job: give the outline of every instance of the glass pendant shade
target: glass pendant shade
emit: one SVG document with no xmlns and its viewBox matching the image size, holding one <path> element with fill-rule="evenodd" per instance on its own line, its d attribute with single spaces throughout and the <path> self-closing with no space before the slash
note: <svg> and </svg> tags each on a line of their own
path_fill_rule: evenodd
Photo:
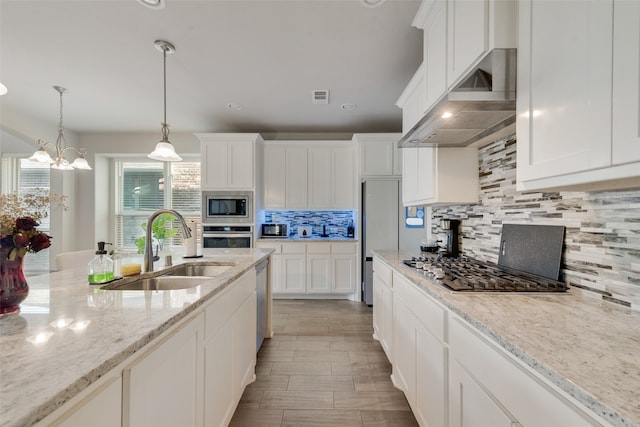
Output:
<svg viewBox="0 0 640 427">
<path fill-rule="evenodd" d="M 165 161 L 182 161 L 183 159 L 177 154 L 173 145 L 169 142 L 164 142 L 162 141 L 157 143 L 155 149 L 152 153 L 148 154 L 148 157 L 154 160 Z"/>
<path fill-rule="evenodd" d="M 30 157 L 27 159 L 29 160 L 41 163 L 53 164 L 55 162 L 51 157 L 48 152 L 41 147 L 41 148 L 34 152 L 34 154 Z"/>
<path fill-rule="evenodd" d="M 78 157 L 72 162 L 70 166 L 75 169 L 90 170 L 92 170 L 92 168 L 84 157 L 85 156 L 82 156 Z"/>
</svg>

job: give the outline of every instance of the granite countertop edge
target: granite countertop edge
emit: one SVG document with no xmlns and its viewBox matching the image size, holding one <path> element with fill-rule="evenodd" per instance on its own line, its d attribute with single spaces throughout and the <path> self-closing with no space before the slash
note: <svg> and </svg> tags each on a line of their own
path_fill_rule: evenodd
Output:
<svg viewBox="0 0 640 427">
<path fill-rule="evenodd" d="M 520 345 L 515 339 L 507 337 L 506 333 L 497 324 L 489 325 L 470 310 L 460 303 L 463 299 L 482 298 L 492 297 L 488 294 L 479 294 L 461 293 L 452 291 L 422 275 L 401 263 L 402 259 L 410 259 L 412 255 L 410 252 L 373 250 L 374 254 L 380 257 L 387 265 L 484 334 L 491 342 L 500 347 L 590 410 L 606 422 L 614 426 L 625 427 L 640 427 L 640 418 L 633 420 L 613 406 L 604 402 L 593 392 L 560 373 L 560 369 L 556 369 L 552 361 L 533 356 Z M 608 305 L 610 309 L 628 311 L 628 315 L 640 318 L 638 314 L 611 302 L 603 301 L 588 296 L 584 299 L 586 307 L 591 300 L 596 305 Z M 580 298 L 586 291 L 571 288 L 569 292 L 557 295 L 545 295 L 544 298 Z M 500 296 L 493 293 L 493 303 Z M 640 413 L 639 405 L 636 412 Z M 513 295 L 517 297 L 524 295 Z"/>
</svg>

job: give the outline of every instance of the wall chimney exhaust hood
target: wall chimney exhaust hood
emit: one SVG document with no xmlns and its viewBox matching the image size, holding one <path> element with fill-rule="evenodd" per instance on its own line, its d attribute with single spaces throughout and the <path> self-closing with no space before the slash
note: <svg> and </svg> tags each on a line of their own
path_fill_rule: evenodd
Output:
<svg viewBox="0 0 640 427">
<path fill-rule="evenodd" d="M 464 147 L 491 135 L 515 123 L 516 115 L 516 49 L 493 49 L 460 84 L 445 94 L 398 142 L 398 147 L 427 147 L 431 146 L 454 147 Z"/>
</svg>

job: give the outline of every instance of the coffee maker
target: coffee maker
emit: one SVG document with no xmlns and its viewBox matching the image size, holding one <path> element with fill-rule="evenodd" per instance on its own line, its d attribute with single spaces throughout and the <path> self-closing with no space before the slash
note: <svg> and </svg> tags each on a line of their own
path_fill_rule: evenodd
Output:
<svg viewBox="0 0 640 427">
<path fill-rule="evenodd" d="M 458 257 L 459 251 L 459 232 L 460 220 L 450 219 L 441 219 L 441 228 L 445 231 L 447 236 L 446 249 L 442 256 L 447 257 Z"/>
</svg>

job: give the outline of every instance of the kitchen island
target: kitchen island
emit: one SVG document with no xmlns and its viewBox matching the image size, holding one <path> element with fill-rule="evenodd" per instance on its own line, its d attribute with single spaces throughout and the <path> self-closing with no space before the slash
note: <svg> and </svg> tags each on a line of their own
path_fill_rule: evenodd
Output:
<svg viewBox="0 0 640 427">
<path fill-rule="evenodd" d="M 541 421 L 548 413 L 566 411 L 572 419 L 580 419 L 568 425 L 640 426 L 640 328 L 640 313 L 620 305 L 604 301 L 574 287 L 565 293 L 469 293 L 453 292 L 403 264 L 402 259 L 411 259 L 412 253 L 397 251 L 375 251 L 375 262 L 380 262 L 377 275 L 386 274 L 392 300 L 400 299 L 402 304 L 393 306 L 392 328 L 393 339 L 387 341 L 385 350 L 392 361 L 394 383 L 405 391 L 415 413 L 420 404 L 420 384 L 404 383 L 403 364 L 407 353 L 405 347 L 397 348 L 404 335 L 402 323 L 407 311 L 413 309 L 419 327 L 427 331 L 423 335 L 430 339 L 418 344 L 418 354 L 423 356 L 437 347 L 434 354 L 443 357 L 444 362 L 436 366 L 441 391 L 448 396 L 439 409 L 450 426 L 458 425 L 472 404 L 462 405 L 461 393 L 471 389 L 461 384 L 480 384 L 476 397 L 482 394 L 489 397 L 484 401 L 502 412 L 512 425 L 558 425 Z M 376 327 L 376 310 L 384 309 L 374 304 L 374 328 L 384 348 L 384 325 Z M 526 377 L 527 388 L 519 388 L 514 376 Z M 413 361 L 417 369 L 431 364 L 421 358 Z M 536 398 L 541 397 L 549 406 L 536 406 Z M 475 424 L 489 417 L 473 417 Z M 479 411 L 486 411 L 489 405 L 481 405 Z M 412 297 L 403 299 L 403 293 Z M 427 304 L 417 305 L 423 299 Z M 424 342 L 433 344 L 430 349 Z"/>
<path fill-rule="evenodd" d="M 64 416 L 65 407 L 82 405 L 87 398 L 87 390 L 101 391 L 96 386 L 109 377 L 122 381 L 119 371 L 128 372 L 134 377 L 134 369 L 150 348 L 161 348 L 161 344 L 191 327 L 189 322 L 196 324 L 193 335 L 199 340 L 194 348 L 198 351 L 207 346 L 208 341 L 201 342 L 203 337 L 212 340 L 221 334 L 215 329 L 234 314 L 230 312 L 226 319 L 221 316 L 228 307 L 209 309 L 219 300 L 231 295 L 238 300 L 239 283 L 245 283 L 242 297 L 251 316 L 243 332 L 253 331 L 255 337 L 248 337 L 244 346 L 249 368 L 255 368 L 256 294 L 256 266 L 270 256 L 270 250 L 252 249 L 205 249 L 204 257 L 196 259 L 174 258 L 174 265 L 185 263 L 194 264 L 212 262 L 231 265 L 229 269 L 193 288 L 161 291 L 138 291 L 104 290 L 96 285 L 88 285 L 86 269 L 63 271 L 29 278 L 30 294 L 21 305 L 21 313 L 0 317 L 0 426 L 31 426 L 42 420 Z M 270 330 L 270 304 L 268 304 L 266 326 Z M 156 262 L 156 272 L 164 271 L 162 262 Z M 134 413 L 133 409 L 123 403 L 123 411 Z M 198 352 L 197 363 L 205 363 Z M 198 390 L 204 389 L 205 385 L 197 385 Z M 271 292 L 267 289 L 268 301 Z"/>
</svg>

